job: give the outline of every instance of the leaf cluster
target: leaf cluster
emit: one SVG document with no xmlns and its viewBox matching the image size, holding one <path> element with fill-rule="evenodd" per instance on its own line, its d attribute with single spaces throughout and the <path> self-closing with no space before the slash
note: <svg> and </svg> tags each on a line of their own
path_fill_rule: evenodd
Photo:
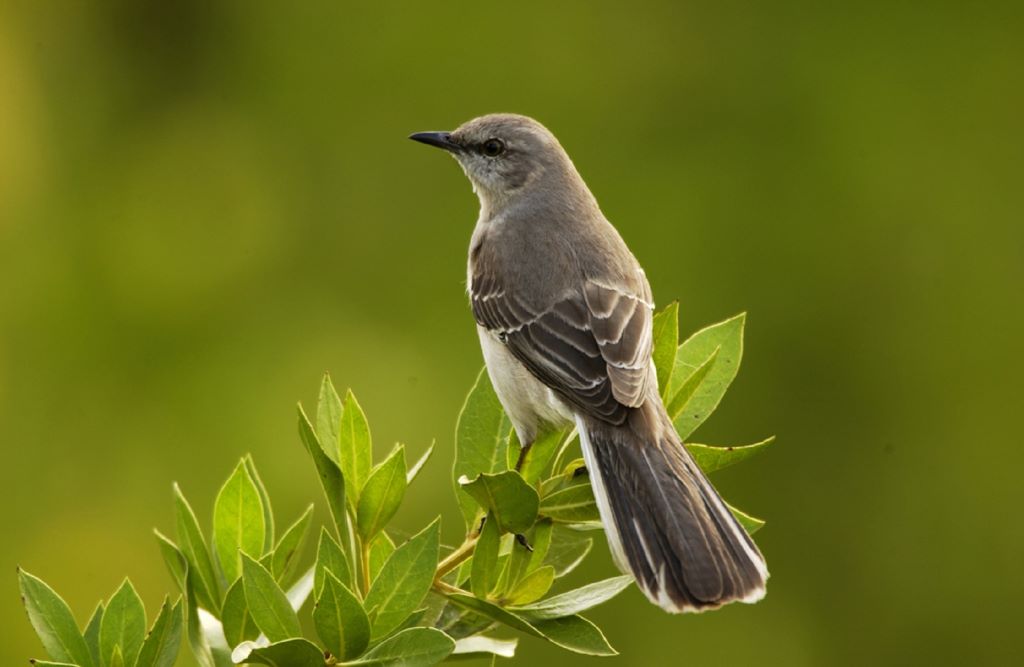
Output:
<svg viewBox="0 0 1024 667">
<path fill-rule="evenodd" d="M 81 631 L 64 601 L 40 579 L 20 570 L 21 591 L 30 620 L 52 661 L 34 663 L 86 667 L 171 667 L 183 638 L 202 667 L 254 664 L 294 667 L 337 665 L 429 665 L 470 655 L 514 656 L 519 634 L 539 638 L 569 651 L 598 657 L 616 654 L 600 629 L 581 614 L 615 596 L 633 583 L 628 575 L 592 582 L 574 590 L 551 593 L 586 557 L 602 524 L 574 431 L 545 432 L 527 449 L 519 443 L 484 372 L 480 373 L 461 411 L 456 428 L 453 484 L 465 526 L 463 543 L 450 548 L 441 544 L 440 517 L 404 541 L 389 527 L 410 485 L 433 453 L 433 444 L 410 467 L 403 444 L 376 462 L 367 418 L 351 390 L 342 398 L 325 375 L 312 420 L 300 405 L 296 416 L 300 441 L 315 467 L 330 519 L 314 529 L 313 505 L 279 531 L 270 500 L 251 457 L 243 457 L 221 488 L 214 504 L 211 529 L 206 533 L 182 490 L 174 485 L 175 539 L 155 530 L 159 550 L 181 594 L 175 602 L 166 599 L 148 632 L 144 605 L 127 579 L 108 601 L 101 602 Z M 663 399 L 680 434 L 685 440 L 713 411 L 736 374 L 742 354 L 743 315 L 704 329 L 680 344 L 675 303 L 654 317 L 654 357 Z M 768 440 L 741 448 L 685 444 L 704 471 L 711 472 L 750 457 L 772 442 Z M 751 533 L 765 522 L 734 509 L 736 516 Z"/>
</svg>

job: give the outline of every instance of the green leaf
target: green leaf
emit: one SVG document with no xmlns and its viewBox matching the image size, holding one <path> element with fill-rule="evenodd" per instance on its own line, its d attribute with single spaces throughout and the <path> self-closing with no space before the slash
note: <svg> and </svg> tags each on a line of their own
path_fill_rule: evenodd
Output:
<svg viewBox="0 0 1024 667">
<path fill-rule="evenodd" d="M 496 522 L 489 516 L 485 521 L 473 553 L 470 578 L 471 588 L 474 595 L 480 598 L 487 598 L 494 589 L 497 582 L 499 572 L 497 567 L 500 543 L 500 531 Z"/>
<path fill-rule="evenodd" d="M 550 590 L 555 578 L 555 569 L 551 566 L 543 566 L 522 577 L 505 597 L 505 603 L 512 605 L 519 605 L 531 603 L 541 598 Z"/>
<path fill-rule="evenodd" d="M 334 462 L 340 466 L 339 444 L 340 427 L 343 411 L 342 402 L 332 382 L 329 374 L 325 373 L 322 380 L 318 400 L 316 414 L 316 434 L 323 450 Z"/>
<path fill-rule="evenodd" d="M 101 665 L 102 663 L 100 656 L 99 641 L 100 628 L 103 614 L 105 610 L 105 604 L 101 601 L 97 606 L 85 627 L 83 631 L 83 637 L 89 650 L 94 665 Z"/>
<path fill-rule="evenodd" d="M 345 397 L 339 430 L 339 464 L 349 489 L 349 502 L 354 510 L 358 505 L 358 498 L 369 475 L 372 461 L 372 445 L 370 432 L 366 417 L 350 389 Z"/>
<path fill-rule="evenodd" d="M 566 523 L 577 523 L 589 521 L 595 521 L 600 519 L 595 499 L 590 484 L 586 483 L 578 483 L 552 493 L 540 500 L 539 513 L 556 521 Z"/>
<path fill-rule="evenodd" d="M 525 481 L 530 484 L 534 484 L 542 477 L 553 457 L 566 435 L 566 430 L 546 431 L 538 437 L 527 451 L 524 457 L 520 472 Z"/>
<path fill-rule="evenodd" d="M 184 623 L 183 616 L 183 602 L 179 599 L 172 607 L 169 598 L 165 598 L 158 616 L 143 643 L 136 662 L 137 667 L 173 667 L 180 647 Z"/>
<path fill-rule="evenodd" d="M 518 639 L 508 639 L 496 638 L 478 634 L 456 640 L 452 655 L 461 656 L 467 658 L 475 657 L 496 656 L 513 659 L 518 642 Z"/>
<path fill-rule="evenodd" d="M 383 529 L 398 509 L 404 496 L 407 482 L 406 475 L 405 448 L 399 445 L 389 457 L 373 469 L 363 487 L 358 501 L 357 518 L 358 531 L 363 540 L 367 541 Z"/>
<path fill-rule="evenodd" d="M 317 551 L 314 594 L 318 597 L 323 589 L 326 571 L 330 570 L 344 583 L 352 584 L 352 576 L 346 555 L 334 539 L 325 528 L 321 528 Z"/>
<path fill-rule="evenodd" d="M 430 458 L 434 450 L 435 442 L 432 442 L 425 452 L 407 472 L 407 484 L 411 484 L 412 482 L 418 475 L 426 463 Z"/>
<path fill-rule="evenodd" d="M 552 521 L 542 520 L 537 523 L 534 527 L 530 539 L 530 543 L 532 550 L 528 567 L 528 571 L 532 571 L 537 569 L 543 565 L 549 550 L 552 541 L 553 525 Z"/>
<path fill-rule="evenodd" d="M 707 359 L 702 362 L 681 384 L 675 392 L 665 402 L 667 414 L 673 419 L 679 417 L 694 394 L 714 367 L 720 350 L 716 348 Z M 672 377 L 677 377 L 683 373 L 677 371 Z"/>
<path fill-rule="evenodd" d="M 379 575 L 373 583 L 365 599 L 365 608 L 376 612 L 372 627 L 372 636 L 374 640 L 384 637 L 400 625 L 411 614 L 420 607 L 432 584 L 439 553 L 439 519 L 426 528 L 397 549 L 384 565 Z"/>
<path fill-rule="evenodd" d="M 601 630 L 594 624 L 585 618 L 577 615 L 534 623 L 534 626 L 546 639 L 562 648 L 576 653 L 595 656 L 610 656 L 617 655 L 617 651 L 611 647 Z"/>
<path fill-rule="evenodd" d="M 737 520 L 743 527 L 749 535 L 752 535 L 765 525 L 765 521 L 750 515 L 726 503 L 726 505 Z"/>
<path fill-rule="evenodd" d="M 652 328 L 653 332 L 653 359 L 657 373 L 658 386 L 663 397 L 667 391 L 674 368 L 677 350 L 679 333 L 678 326 L 678 302 L 674 301 L 654 316 Z"/>
<path fill-rule="evenodd" d="M 220 605 L 220 593 L 219 582 L 212 563 L 211 557 L 197 520 L 193 511 L 178 485 L 174 483 L 175 505 L 178 537 L 181 550 L 188 562 L 189 570 L 195 574 L 194 585 L 199 605 L 209 609 L 218 609 Z"/>
<path fill-rule="evenodd" d="M 265 537 L 262 554 L 270 551 L 273 547 L 275 536 L 275 523 L 269 497 L 264 484 L 259 475 L 251 455 L 247 454 L 243 459 L 247 470 L 258 490 L 264 515 Z"/>
<path fill-rule="evenodd" d="M 554 567 L 556 571 L 556 578 L 563 577 L 575 569 L 585 558 L 593 546 L 593 540 L 577 531 L 561 526 L 554 526 L 552 531 L 549 550 L 544 562 Z"/>
<path fill-rule="evenodd" d="M 627 588 L 633 581 L 633 577 L 629 575 L 622 575 L 586 585 L 577 589 L 548 598 L 532 604 L 516 607 L 513 612 L 523 617 L 532 620 L 545 620 L 575 615 L 592 608 L 614 597 Z"/>
<path fill-rule="evenodd" d="M 575 616 L 532 623 L 492 603 L 467 595 L 456 593 L 446 593 L 446 597 L 457 605 L 498 622 L 531 635 L 543 638 L 558 646 L 570 651 L 583 654 L 604 656 L 616 654 L 599 629 L 590 622 L 579 616 Z"/>
<path fill-rule="evenodd" d="M 298 410 L 298 427 L 301 441 L 314 461 L 338 535 L 343 539 L 347 538 L 348 530 L 345 500 L 345 480 L 338 465 L 325 454 L 300 404 Z"/>
<path fill-rule="evenodd" d="M 503 532 L 524 533 L 533 525 L 537 515 L 539 501 L 537 493 L 516 471 L 506 471 L 496 474 L 483 473 L 474 479 L 460 478 L 459 482 L 462 489 L 475 499 L 484 509 L 489 510 Z"/>
<path fill-rule="evenodd" d="M 30 663 L 35 667 L 79 667 L 81 666 L 69 663 L 58 662 L 54 662 L 42 660 L 31 660 Z"/>
<path fill-rule="evenodd" d="M 225 667 L 232 664 L 230 658 L 230 652 L 220 645 L 211 645 L 209 636 L 204 631 L 200 618 L 200 613 L 205 613 L 198 609 L 195 588 L 196 574 L 189 569 L 186 574 L 186 586 L 185 591 L 186 609 L 185 617 L 187 638 L 194 657 L 201 667 Z"/>
<path fill-rule="evenodd" d="M 396 549 L 395 544 L 386 532 L 382 531 L 375 537 L 371 543 L 369 553 L 369 563 L 371 582 L 377 578 L 384 565 Z"/>
<path fill-rule="evenodd" d="M 155 529 L 153 531 L 158 543 L 161 555 L 172 577 L 182 592 L 185 590 L 185 580 L 187 561 L 184 555 L 173 541 L 168 538 L 159 531 Z"/>
<path fill-rule="evenodd" d="M 340 660 L 348 660 L 360 655 L 368 646 L 370 638 L 370 625 L 366 614 L 357 597 L 347 588 L 328 570 L 325 574 L 325 585 L 313 612 L 313 618 L 317 633 L 326 648 Z"/>
<path fill-rule="evenodd" d="M 130 665 L 134 664 L 146 634 L 146 615 L 143 603 L 129 580 L 125 579 L 106 605 L 100 628 L 99 645 L 101 660 L 111 660 L 115 647 L 119 647 L 125 663 Z"/>
<path fill-rule="evenodd" d="M 240 551 L 258 559 L 262 554 L 265 537 L 264 514 L 259 492 L 249 473 L 244 461 L 240 461 L 227 481 L 218 493 L 214 506 L 213 541 L 219 564 L 227 582 L 234 582 L 240 575 L 241 568 Z"/>
<path fill-rule="evenodd" d="M 269 646 L 252 649 L 243 659 L 247 663 L 252 663 L 266 665 L 273 667 L 324 667 L 325 663 L 324 656 L 320 649 L 306 639 L 298 638 L 292 638 L 270 644 Z"/>
<path fill-rule="evenodd" d="M 283 584 L 293 572 L 298 561 L 300 552 L 308 534 L 311 523 L 314 506 L 311 504 L 295 523 L 288 528 L 274 549 L 271 564 L 271 570 L 275 578 Z"/>
<path fill-rule="evenodd" d="M 688 443 L 685 446 L 702 470 L 707 474 L 730 466 L 745 460 L 759 453 L 774 441 L 774 436 L 752 445 L 725 447 Z"/>
<path fill-rule="evenodd" d="M 259 630 L 249 613 L 245 595 L 243 578 L 239 578 L 228 590 L 225 596 L 225 600 L 221 610 L 220 618 L 226 640 L 229 646 L 234 647 L 244 641 L 255 639 L 259 634 Z"/>
<path fill-rule="evenodd" d="M 87 645 L 67 604 L 43 581 L 19 568 L 18 573 L 21 596 L 31 623 L 50 657 L 54 660 L 75 663 L 84 667 L 93 667 L 93 661 Z"/>
<path fill-rule="evenodd" d="M 118 645 L 114 645 L 111 657 L 107 663 L 108 667 L 125 667 L 124 659 L 121 647 Z"/>
<path fill-rule="evenodd" d="M 717 350 L 716 360 L 679 413 L 671 414 L 680 436 L 684 441 L 715 410 L 738 371 L 743 351 L 743 333 L 745 321 L 745 312 L 720 323 L 706 328 L 694 334 L 679 347 L 676 360 L 676 372 L 681 369 L 685 375 L 687 370 L 695 370 Z"/>
<path fill-rule="evenodd" d="M 284 592 L 266 569 L 247 555 L 242 555 L 242 573 L 245 595 L 249 611 L 258 628 L 273 642 L 277 642 L 301 635 L 301 629 L 297 615 L 291 606 Z"/>
<path fill-rule="evenodd" d="M 439 663 L 449 656 L 455 648 L 455 642 L 443 632 L 434 628 L 414 627 L 402 631 L 382 642 L 359 659 L 341 664 L 350 665 L 392 667 L 425 667 Z"/>
<path fill-rule="evenodd" d="M 482 473 L 495 473 L 507 468 L 508 440 L 511 424 L 506 416 L 484 368 L 479 374 L 461 410 L 456 428 L 456 457 L 453 470 L 457 498 L 467 525 L 471 528 L 478 509 L 472 499 L 458 492 L 458 480 L 464 476 L 472 480 Z"/>
</svg>

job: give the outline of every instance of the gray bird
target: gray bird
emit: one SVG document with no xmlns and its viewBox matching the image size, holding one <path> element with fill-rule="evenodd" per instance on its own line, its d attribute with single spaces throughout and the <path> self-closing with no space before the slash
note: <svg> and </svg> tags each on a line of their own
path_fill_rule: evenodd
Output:
<svg viewBox="0 0 1024 667">
<path fill-rule="evenodd" d="M 409 138 L 449 151 L 461 165 L 480 200 L 480 212 L 469 248 L 468 287 L 482 350 L 491 382 L 524 447 L 532 445 L 540 429 L 575 424 L 613 559 L 622 571 L 631 572 L 649 599 L 670 612 L 704 611 L 732 601 L 755 602 L 764 596 L 768 570 L 758 549 L 683 446 L 660 398 L 652 356 L 652 293 L 643 270 L 602 210 L 554 135 L 534 119 L 505 113 L 478 117 L 449 132 L 422 132 Z"/>
</svg>

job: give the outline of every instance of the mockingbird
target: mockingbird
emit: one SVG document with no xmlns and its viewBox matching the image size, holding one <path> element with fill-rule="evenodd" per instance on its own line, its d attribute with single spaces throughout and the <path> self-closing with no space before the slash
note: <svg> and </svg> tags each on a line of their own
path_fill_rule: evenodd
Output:
<svg viewBox="0 0 1024 667">
<path fill-rule="evenodd" d="M 644 272 L 598 204 L 557 139 L 537 121 L 520 115 L 496 114 L 473 119 L 452 132 L 419 132 L 409 138 L 449 151 L 461 165 L 480 200 L 480 211 L 469 249 L 468 287 L 482 349 L 491 382 L 524 447 L 532 445 L 540 428 L 575 424 L 613 559 L 622 571 L 631 572 L 649 599 L 670 612 L 703 611 L 736 600 L 753 603 L 763 597 L 768 571 L 758 548 L 735 519 L 682 444 L 660 398 L 652 356 L 652 294 Z"/>
</svg>

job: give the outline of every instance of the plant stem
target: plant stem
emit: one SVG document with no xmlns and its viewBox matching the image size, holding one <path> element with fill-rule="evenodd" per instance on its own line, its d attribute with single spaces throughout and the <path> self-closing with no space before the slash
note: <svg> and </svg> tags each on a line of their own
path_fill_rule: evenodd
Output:
<svg viewBox="0 0 1024 667">
<path fill-rule="evenodd" d="M 370 540 L 364 541 L 366 542 L 361 541 L 361 561 L 364 595 L 368 595 L 371 586 L 370 563 Z"/>
<path fill-rule="evenodd" d="M 441 577 L 457 567 L 472 555 L 479 537 L 479 533 L 474 533 L 465 540 L 459 547 L 440 562 L 435 573 L 435 582 L 440 582 Z"/>
<path fill-rule="evenodd" d="M 473 595 L 470 592 L 448 584 L 440 580 L 435 580 L 433 584 L 434 590 L 442 594 L 454 594 Z"/>
</svg>

